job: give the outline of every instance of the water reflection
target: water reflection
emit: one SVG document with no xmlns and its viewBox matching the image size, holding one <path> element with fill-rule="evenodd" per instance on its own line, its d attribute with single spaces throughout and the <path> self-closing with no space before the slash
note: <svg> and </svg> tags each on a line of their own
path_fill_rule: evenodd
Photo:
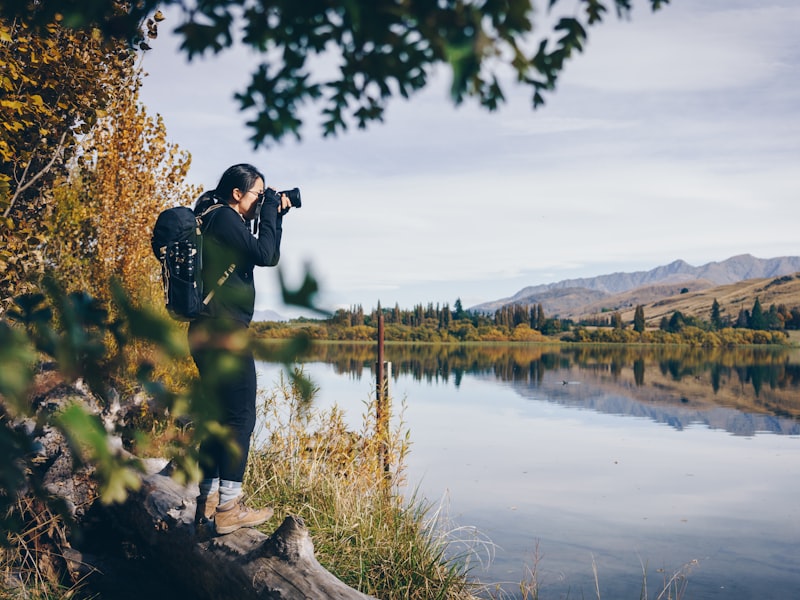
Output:
<svg viewBox="0 0 800 600">
<path fill-rule="evenodd" d="M 541 599 L 594 597 L 627 599 L 642 597 L 642 578 L 651 586 L 693 561 L 687 598 L 694 600 L 783 600 L 796 597 L 800 584 L 800 430 L 799 351 L 783 349 L 747 348 L 708 351 L 676 347 L 564 346 L 481 344 L 459 346 L 387 344 L 384 356 L 392 362 L 393 392 L 405 402 L 402 419 L 411 434 L 412 449 L 406 459 L 409 490 L 442 505 L 455 527 L 473 528 L 496 546 L 496 554 L 473 576 L 503 590 L 502 598 L 523 598 L 518 588 L 535 556 Z M 357 426 L 365 395 L 374 385 L 375 344 L 319 344 L 305 360 L 308 374 L 320 385 L 319 406 L 340 405 Z M 766 431 L 782 435 L 757 435 Z"/>
<path fill-rule="evenodd" d="M 393 379 L 409 376 L 418 381 L 449 383 L 459 387 L 465 374 L 493 379 L 509 385 L 523 397 L 546 400 L 569 406 L 651 419 L 681 429 L 699 423 L 738 435 L 753 435 L 759 432 L 800 435 L 800 351 L 786 348 L 747 347 L 728 349 L 707 349 L 676 346 L 631 346 L 482 344 L 460 345 L 428 345 L 386 344 L 385 359 L 391 362 Z M 306 360 L 332 363 L 336 372 L 358 378 L 372 377 L 376 353 L 375 344 L 317 344 Z"/>
</svg>

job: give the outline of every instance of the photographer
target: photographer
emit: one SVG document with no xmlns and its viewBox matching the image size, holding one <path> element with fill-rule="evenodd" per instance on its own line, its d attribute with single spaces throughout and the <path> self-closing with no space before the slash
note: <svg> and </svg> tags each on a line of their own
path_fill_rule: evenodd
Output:
<svg viewBox="0 0 800 600">
<path fill-rule="evenodd" d="M 254 356 L 243 339 L 253 316 L 255 301 L 254 266 L 275 266 L 279 260 L 283 216 L 291 206 L 290 198 L 265 187 L 265 177 L 252 165 L 236 164 L 223 173 L 215 190 L 203 194 L 196 202 L 195 213 L 201 215 L 211 206 L 220 204 L 205 215 L 202 256 L 204 289 L 214 291 L 205 315 L 190 324 L 188 336 L 191 353 L 198 370 L 206 407 L 217 412 L 216 419 L 231 432 L 234 447 L 212 438 L 200 444 L 200 457 L 202 474 L 195 518 L 196 525 L 213 522 L 218 534 L 230 533 L 240 528 L 256 526 L 268 520 L 273 514 L 272 508 L 252 509 L 243 504 L 242 483 L 246 467 L 251 437 L 256 422 L 256 374 Z M 257 234 L 253 235 L 247 225 L 258 216 Z M 227 279 L 219 279 L 227 273 Z"/>
</svg>

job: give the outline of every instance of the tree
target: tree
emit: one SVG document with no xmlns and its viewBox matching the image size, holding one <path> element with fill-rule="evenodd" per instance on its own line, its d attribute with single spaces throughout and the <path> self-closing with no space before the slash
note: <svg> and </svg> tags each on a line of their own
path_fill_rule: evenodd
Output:
<svg viewBox="0 0 800 600">
<path fill-rule="evenodd" d="M 645 322 L 644 307 L 641 305 L 637 305 L 635 309 L 634 320 L 633 327 L 636 332 L 640 333 L 644 332 L 645 328 Z"/>
<path fill-rule="evenodd" d="M 47 239 L 46 225 L 51 213 L 49 191 L 55 180 L 64 176 L 68 159 L 76 152 L 78 142 L 104 114 L 108 104 L 115 96 L 119 85 L 129 77 L 136 56 L 125 43 L 105 39 L 90 30 L 81 31 L 63 27 L 55 20 L 42 22 L 34 29 L 23 15 L 15 17 L 13 8 L 26 9 L 34 7 L 30 2 L 13 2 L 0 9 L 0 119 L 3 125 L 0 129 L 0 298 L 4 302 L 0 309 L 7 308 L 9 299 L 17 294 L 33 290 L 42 272 L 42 250 Z"/>
<path fill-rule="evenodd" d="M 540 302 L 536 309 L 537 320 L 536 325 L 534 328 L 540 331 L 544 331 L 547 320 L 543 306 Z"/>
<path fill-rule="evenodd" d="M 467 312 L 464 309 L 460 298 L 456 298 L 454 305 L 454 309 L 453 320 L 459 320 L 467 318 L 468 316 Z"/>
<path fill-rule="evenodd" d="M 711 309 L 711 315 L 710 317 L 712 330 L 720 330 L 723 326 L 721 315 L 720 306 L 716 298 L 714 298 Z"/>
<path fill-rule="evenodd" d="M 300 139 L 302 105 L 320 101 L 323 135 L 336 135 L 354 124 L 363 129 L 371 122 L 382 120 L 386 106 L 393 96 L 409 97 L 427 85 L 431 71 L 444 64 L 451 74 L 450 96 L 456 105 L 470 97 L 490 111 L 502 105 L 505 96 L 500 73 L 510 68 L 513 79 L 530 89 L 533 108 L 544 104 L 544 93 L 554 90 L 560 73 L 573 53 L 582 52 L 588 37 L 587 28 L 601 23 L 610 6 L 620 18 L 630 16 L 631 0 L 581 0 L 581 10 L 556 19 L 552 33 L 537 43 L 531 39 L 535 26 L 533 0 L 446 0 L 439 2 L 398 2 L 394 0 L 337 3 L 278 0 L 244 4 L 237 0 L 205 0 L 196 4 L 177 0 L 142 0 L 128 3 L 122 11 L 117 0 L 95 0 L 89 4 L 81 0 L 11 0 L 0 5 L 0 16 L 9 20 L 22 17 L 35 26 L 50 23 L 59 13 L 65 22 L 77 27 L 98 26 L 111 37 L 124 37 L 141 45 L 140 23 L 157 8 L 173 7 L 180 20 L 175 30 L 182 39 L 182 49 L 190 59 L 208 52 L 218 53 L 240 42 L 265 56 L 246 89 L 236 95 L 242 109 L 251 112 L 252 143 L 257 147 L 291 134 Z M 338 72 L 327 80 L 314 75 L 311 64 L 318 56 L 331 54 L 338 64 Z M 648 0 L 654 12 L 669 0 Z M 559 1 L 549 1 L 551 9 Z"/>
<path fill-rule="evenodd" d="M 160 211 L 172 204 L 188 205 L 200 190 L 183 184 L 190 164 L 189 155 L 167 141 L 167 133 L 161 117 L 151 118 L 138 101 L 139 73 L 133 73 L 110 102 L 108 115 L 101 118 L 83 142 L 85 151 L 74 163 L 69 181 L 54 191 L 54 217 L 50 220 L 51 233 L 47 251 L 50 266 L 71 289 L 85 289 L 96 298 L 110 300 L 108 281 L 116 277 L 130 296 L 152 301 L 161 295 L 160 282 L 149 242 L 153 223 Z"/>
<path fill-rule="evenodd" d="M 680 333 L 683 329 L 685 325 L 685 318 L 683 314 L 679 311 L 675 311 L 670 318 L 668 323 L 667 330 L 671 333 Z"/>
<path fill-rule="evenodd" d="M 765 316 L 765 322 L 767 330 L 781 330 L 785 328 L 784 324 L 785 320 L 779 307 L 774 304 L 771 304 Z"/>
<path fill-rule="evenodd" d="M 611 318 L 612 322 L 612 328 L 616 330 L 620 330 L 624 329 L 622 320 L 621 315 L 618 311 L 614 311 Z"/>
<path fill-rule="evenodd" d="M 742 307 L 739 312 L 737 318 L 735 325 L 738 328 L 748 328 L 750 325 L 750 314 L 747 310 Z"/>
<path fill-rule="evenodd" d="M 452 320 L 452 315 L 448 304 L 446 302 L 442 307 L 439 317 L 439 328 L 445 330 L 449 329 L 450 324 Z"/>
<path fill-rule="evenodd" d="M 750 316 L 748 324 L 750 329 L 759 330 L 764 330 L 768 329 L 767 325 L 767 321 L 758 297 L 756 297 L 754 303 Z"/>
</svg>

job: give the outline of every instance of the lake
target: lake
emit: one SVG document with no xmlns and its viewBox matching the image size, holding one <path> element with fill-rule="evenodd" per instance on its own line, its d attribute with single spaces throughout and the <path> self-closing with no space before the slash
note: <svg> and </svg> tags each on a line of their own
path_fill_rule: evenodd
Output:
<svg viewBox="0 0 800 600">
<path fill-rule="evenodd" d="M 492 593 L 503 598 L 522 597 L 518 583 L 535 571 L 541 598 L 598 598 L 618 600 L 640 598 L 645 583 L 648 598 L 656 598 L 668 579 L 689 599 L 784 599 L 800 597 L 800 351 L 760 347 L 714 350 L 675 347 L 498 345 L 385 345 L 385 359 L 391 363 L 390 391 L 396 412 L 404 404 L 402 418 L 411 435 L 411 449 L 406 461 L 408 485 L 443 511 L 456 553 L 474 547 L 473 577 L 492 586 Z M 340 405 L 355 428 L 360 426 L 365 402 L 374 397 L 376 345 L 320 344 L 305 364 L 305 373 L 320 387 L 317 406 Z M 260 362 L 260 386 L 270 386 L 279 379 L 280 366 Z"/>
</svg>

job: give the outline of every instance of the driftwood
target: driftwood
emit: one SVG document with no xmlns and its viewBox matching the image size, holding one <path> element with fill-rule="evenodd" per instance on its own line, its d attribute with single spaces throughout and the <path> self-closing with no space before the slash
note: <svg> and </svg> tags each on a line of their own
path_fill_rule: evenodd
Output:
<svg viewBox="0 0 800 600">
<path fill-rule="evenodd" d="M 132 528 L 154 560 L 171 577 L 179 580 L 194 598 L 246 600 L 250 599 L 299 600 L 303 599 L 362 600 L 369 597 L 346 585 L 319 564 L 314 555 L 313 544 L 301 518 L 288 516 L 274 533 L 268 536 L 254 529 L 246 528 L 224 536 L 215 537 L 195 529 L 193 521 L 195 507 L 194 496 L 196 489 L 180 487 L 166 474 L 162 472 L 145 477 L 141 490 L 114 511 L 118 518 Z"/>
<path fill-rule="evenodd" d="M 225 536 L 195 530 L 194 517 L 197 486 L 181 487 L 169 475 L 165 461 L 149 461 L 149 474 L 143 476 L 141 490 L 129 495 L 125 503 L 103 507 L 97 501 L 91 466 L 75 469 L 63 437 L 53 428 L 36 429 L 34 421 L 21 421 L 18 426 L 34 438 L 40 454 L 36 462 L 43 471 L 41 482 L 51 494 L 63 500 L 73 521 L 84 534 L 73 540 L 60 530 L 45 543 L 37 543 L 37 563 L 62 572 L 74 583 L 83 582 L 112 598 L 169 597 L 208 598 L 218 600 L 233 599 L 304 600 L 308 599 L 361 600 L 371 598 L 344 584 L 318 563 L 308 531 L 299 517 L 287 517 L 272 535 L 268 536 L 254 529 L 242 529 Z M 101 411 L 88 390 L 80 384 L 67 386 L 57 377 L 37 377 L 38 388 L 33 400 L 35 406 L 54 411 L 72 401 L 78 401 L 101 415 L 110 431 L 120 409 Z M 160 582 L 153 582 L 153 569 L 160 571 Z M 33 503 L 29 514 L 39 514 Z M 118 443 L 117 452 L 126 453 Z"/>
</svg>

